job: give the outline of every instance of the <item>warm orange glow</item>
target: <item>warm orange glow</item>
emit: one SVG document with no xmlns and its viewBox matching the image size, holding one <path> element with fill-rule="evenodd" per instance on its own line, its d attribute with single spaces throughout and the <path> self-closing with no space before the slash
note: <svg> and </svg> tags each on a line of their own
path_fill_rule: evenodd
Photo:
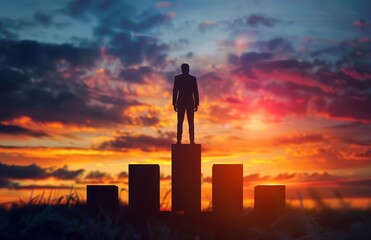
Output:
<svg viewBox="0 0 371 240">
<path fill-rule="evenodd" d="M 323 83 L 315 80 L 310 76 L 293 71 L 265 71 L 253 68 L 250 76 L 237 71 L 231 74 L 231 66 L 227 64 L 212 65 L 208 63 L 209 57 L 202 55 L 193 59 L 195 65 L 205 66 L 199 74 L 200 106 L 195 116 L 196 130 L 196 143 L 202 143 L 202 174 L 206 180 L 202 186 L 202 207 L 207 210 L 212 199 L 211 192 L 211 175 L 212 163 L 238 163 L 244 165 L 244 207 L 251 206 L 253 185 L 266 184 L 271 185 L 284 184 L 294 189 L 320 188 L 324 185 L 329 188 L 335 188 L 354 197 L 352 183 L 357 181 L 357 175 L 361 181 L 370 169 L 369 143 L 348 140 L 353 136 L 348 128 L 337 132 L 328 126 L 334 125 L 330 114 L 318 113 L 311 107 L 315 99 L 311 100 L 306 107 L 309 96 L 297 97 L 286 93 L 285 85 L 291 83 L 333 94 L 335 90 Z M 10 179 L 24 186 L 72 185 L 81 189 L 88 183 L 117 183 L 123 189 L 127 188 L 126 179 L 116 177 L 120 172 L 127 172 L 128 163 L 156 163 L 161 165 L 161 172 L 166 176 L 171 174 L 170 151 L 170 143 L 175 141 L 176 117 L 171 101 L 171 93 L 172 82 L 162 74 L 156 71 L 143 77 L 139 83 L 120 80 L 120 72 L 126 68 L 119 58 L 111 55 L 105 47 L 100 47 L 100 56 L 91 68 L 83 69 L 70 69 L 63 60 L 60 64 L 61 75 L 72 76 L 74 70 L 84 73 L 76 81 L 82 84 L 92 96 L 86 103 L 93 116 L 102 117 L 100 112 L 93 111 L 94 107 L 108 111 L 115 119 L 102 123 L 90 117 L 84 118 L 84 122 L 70 122 L 66 120 L 39 120 L 33 115 L 23 115 L 0 123 L 5 126 L 18 125 L 18 131 L 23 131 L 29 134 L 0 134 L 0 163 L 21 166 L 36 164 L 42 168 L 68 165 L 69 169 L 85 169 L 84 174 L 77 180 L 60 180 L 52 178 L 31 180 L 19 179 Z M 239 56 L 246 52 L 253 36 L 238 36 L 230 46 Z M 171 205 L 169 193 L 170 180 L 162 180 L 161 185 L 161 198 L 164 198 L 162 208 L 169 209 Z M 4 190 L 8 195 L 4 197 L 0 201 L 12 199 L 17 195 L 27 198 L 30 190 Z M 98 170 L 105 173 L 104 177 L 93 179 L 84 179 L 89 172 Z M 130 65 L 130 69 L 138 71 L 148 63 Z M 183 140 L 188 141 L 187 123 L 185 119 Z M 137 144 L 131 146 L 124 142 L 127 138 L 135 140 Z M 127 201 L 127 192 L 123 191 L 120 194 L 122 201 Z M 164 142 L 155 146 L 147 141 L 160 140 Z M 337 116 L 336 120 L 342 119 L 354 122 L 353 118 Z M 103 143 L 115 142 L 119 144 L 105 147 Z M 256 88 L 264 80 L 264 87 Z M 44 136 L 37 136 L 41 132 L 46 132 Z M 344 183 L 344 178 L 353 181 Z M 275 90 L 284 92 L 276 95 Z M 341 120 L 335 124 L 345 124 Z M 100 97 L 107 101 L 99 101 Z M 146 136 L 145 141 L 140 138 Z M 272 83 L 271 89 L 267 87 Z"/>
</svg>

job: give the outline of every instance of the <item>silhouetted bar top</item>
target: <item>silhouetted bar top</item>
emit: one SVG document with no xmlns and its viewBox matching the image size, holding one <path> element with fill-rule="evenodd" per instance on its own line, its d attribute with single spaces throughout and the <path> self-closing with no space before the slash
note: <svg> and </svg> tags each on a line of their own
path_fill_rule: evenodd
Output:
<svg viewBox="0 0 371 240">
<path fill-rule="evenodd" d="M 201 144 L 173 144 L 172 147 L 172 211 L 184 211 L 185 214 L 190 213 L 199 213 L 201 210 Z"/>
<path fill-rule="evenodd" d="M 198 149 L 201 150 L 201 144 L 172 144 L 172 148 L 181 149 L 183 150 L 188 149 L 196 149 L 194 150 Z"/>
</svg>

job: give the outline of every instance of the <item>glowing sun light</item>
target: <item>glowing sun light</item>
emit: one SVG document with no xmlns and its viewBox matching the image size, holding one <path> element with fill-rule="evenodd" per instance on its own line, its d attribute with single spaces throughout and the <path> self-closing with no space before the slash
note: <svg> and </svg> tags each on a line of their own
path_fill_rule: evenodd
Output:
<svg viewBox="0 0 371 240">
<path fill-rule="evenodd" d="M 257 115 L 252 115 L 246 125 L 246 127 L 252 130 L 260 131 L 265 130 L 270 127 L 269 126 L 263 119 L 263 116 Z"/>
</svg>

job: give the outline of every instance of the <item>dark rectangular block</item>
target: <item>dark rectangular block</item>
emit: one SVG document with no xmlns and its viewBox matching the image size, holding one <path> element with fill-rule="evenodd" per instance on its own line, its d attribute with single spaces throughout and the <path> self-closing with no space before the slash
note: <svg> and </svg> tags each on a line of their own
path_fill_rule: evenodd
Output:
<svg viewBox="0 0 371 240">
<path fill-rule="evenodd" d="M 243 207 L 243 164 L 214 164 L 212 168 L 212 199 L 213 221 L 215 232 L 218 239 L 242 239 L 241 230 Z"/>
<path fill-rule="evenodd" d="M 107 213 L 112 214 L 116 213 L 118 209 L 118 187 L 114 185 L 87 185 L 87 207 L 90 213 L 97 214 L 101 211 L 103 211 Z"/>
<path fill-rule="evenodd" d="M 243 211 L 243 164 L 214 164 L 212 168 L 212 205 L 213 213 L 217 216 L 222 219 L 229 219 L 241 215 Z"/>
<path fill-rule="evenodd" d="M 138 213 L 145 214 L 154 214 L 159 212 L 160 204 L 160 168 L 158 164 L 129 164 L 129 205 L 130 209 Z"/>
<path fill-rule="evenodd" d="M 183 211 L 187 214 L 188 213 L 199 213 L 201 210 L 201 144 L 172 144 L 172 210 L 175 211 Z"/>
<path fill-rule="evenodd" d="M 254 193 L 254 211 L 256 216 L 260 221 L 268 223 L 273 220 L 285 211 L 285 185 L 259 185 L 255 186 Z"/>
</svg>

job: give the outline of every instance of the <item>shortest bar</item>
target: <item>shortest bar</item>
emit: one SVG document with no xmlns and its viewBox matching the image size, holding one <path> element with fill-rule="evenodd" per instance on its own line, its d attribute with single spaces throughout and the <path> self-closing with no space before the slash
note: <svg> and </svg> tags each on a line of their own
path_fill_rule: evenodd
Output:
<svg viewBox="0 0 371 240">
<path fill-rule="evenodd" d="M 129 208 L 135 213 L 143 215 L 150 215 L 158 213 L 160 208 L 160 168 L 158 164 L 129 164 Z"/>
<path fill-rule="evenodd" d="M 118 187 L 115 185 L 87 185 L 87 207 L 90 213 L 94 214 L 98 214 L 100 211 L 104 211 L 106 213 L 110 214 L 114 214 L 117 212 L 118 208 Z"/>
<path fill-rule="evenodd" d="M 285 208 L 285 185 L 259 185 L 255 186 L 254 193 L 254 210 L 256 218 L 262 223 L 270 223 L 284 212 Z"/>
</svg>

